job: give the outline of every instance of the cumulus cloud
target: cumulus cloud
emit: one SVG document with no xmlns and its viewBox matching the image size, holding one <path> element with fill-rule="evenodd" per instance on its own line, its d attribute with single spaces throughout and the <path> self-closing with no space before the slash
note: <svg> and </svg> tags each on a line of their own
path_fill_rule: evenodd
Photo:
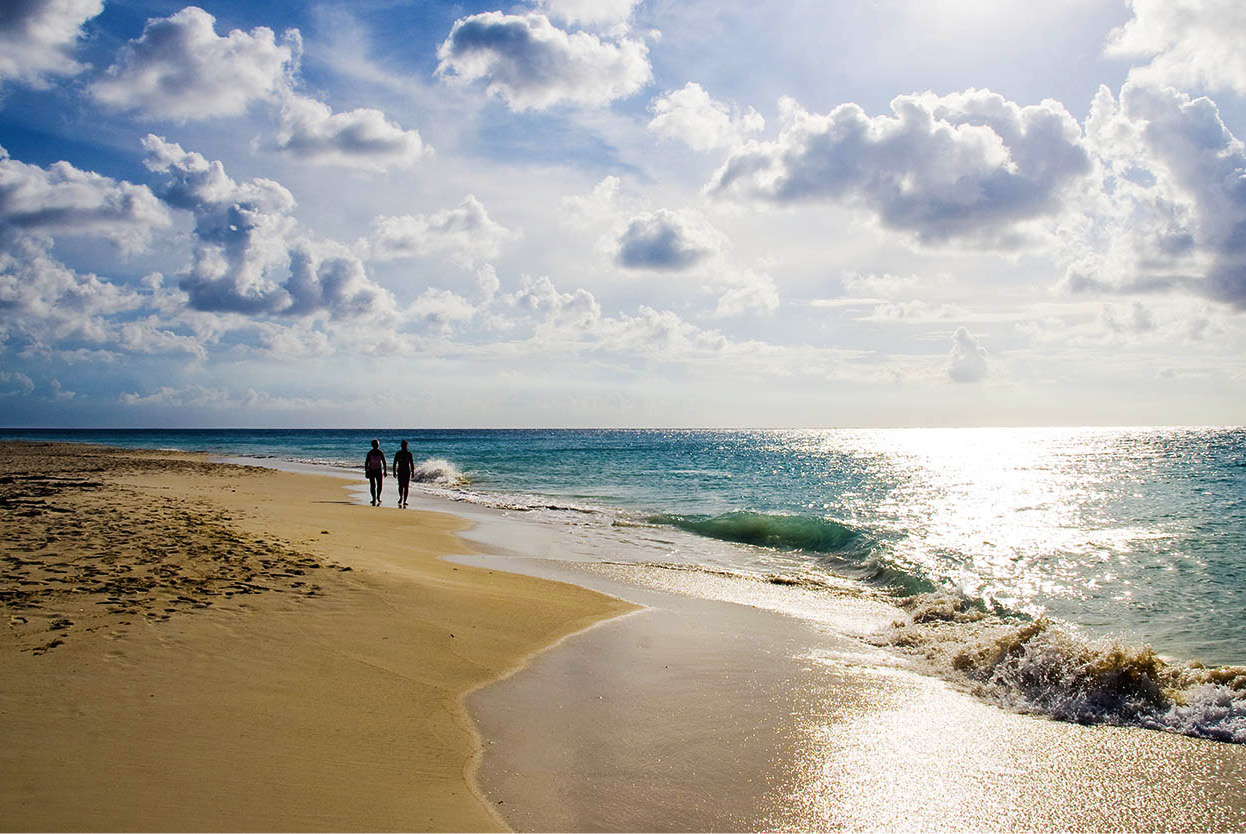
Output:
<svg viewBox="0 0 1246 834">
<path fill-rule="evenodd" d="M 0 4 L 0 82 L 19 81 L 37 87 L 45 86 L 48 76 L 77 74 L 86 67 L 73 59 L 73 53 L 78 41 L 83 35 L 83 24 L 100 13 L 103 8 L 102 0 L 11 0 Z"/>
<path fill-rule="evenodd" d="M 297 63 L 301 45 L 297 30 L 289 30 L 279 43 L 270 29 L 260 26 L 247 33 L 235 29 L 225 36 L 215 34 L 215 17 L 198 7 L 189 6 L 169 17 L 148 20 L 141 36 L 124 47 L 117 60 L 89 89 L 98 102 L 118 110 L 133 111 L 144 117 L 180 122 L 243 114 L 253 101 L 272 98 L 289 84 L 289 75 Z"/>
<path fill-rule="evenodd" d="M 310 315 L 323 312 L 334 318 L 350 318 L 394 312 L 393 298 L 388 291 L 371 281 L 361 261 L 342 246 L 334 244 L 317 244 L 304 240 L 296 244 L 290 254 L 290 276 L 283 286 L 290 298 L 289 304 L 280 311 L 287 315 Z"/>
<path fill-rule="evenodd" d="M 391 120 L 380 110 L 364 108 L 334 114 L 329 106 L 313 99 L 291 95 L 283 103 L 279 127 L 273 143 L 273 148 L 313 163 L 330 164 L 378 171 L 393 167 L 409 167 L 432 150 L 424 145 L 418 132 L 414 130 L 405 130 Z"/>
<path fill-rule="evenodd" d="M 765 128 L 764 118 L 751 107 L 745 113 L 731 105 L 712 99 L 700 85 L 689 81 L 683 88 L 665 93 L 652 101 L 648 110 L 655 115 L 648 125 L 648 130 L 663 138 L 680 140 L 694 150 L 704 151 L 735 146 L 751 135 L 761 133 Z"/>
<path fill-rule="evenodd" d="M 947 367 L 948 378 L 955 382 L 967 383 L 978 382 L 985 378 L 990 370 L 987 351 L 965 327 L 958 327 L 952 338 L 952 346 Z"/>
<path fill-rule="evenodd" d="M 771 314 L 778 310 L 780 299 L 777 287 L 771 276 L 745 271 L 735 279 L 733 286 L 729 286 L 719 298 L 712 315 L 716 318 L 725 318 L 736 317 L 747 314 Z"/>
<path fill-rule="evenodd" d="M 987 90 L 972 90 L 945 96 L 929 94 L 899 96 L 891 102 L 892 115 L 868 116 L 857 104 L 842 104 L 826 115 L 811 114 L 789 99 L 781 103 L 783 122 L 777 141 L 748 143 L 732 152 L 707 186 L 711 193 L 785 204 L 824 200 L 857 205 L 875 214 L 886 227 L 914 234 L 922 242 L 940 242 L 958 238 L 1003 245 L 1013 241 L 1018 223 L 1058 211 L 1066 188 L 1090 170 L 1089 157 L 1082 143 L 1080 127 L 1057 101 L 1022 107 Z"/>
<path fill-rule="evenodd" d="M 549 350 L 563 357 L 569 353 L 590 352 L 620 357 L 631 356 L 664 361 L 673 361 L 723 352 L 731 343 L 719 331 L 704 329 L 682 319 L 674 312 L 641 305 L 634 314 L 605 315 L 593 294 L 583 288 L 562 293 L 547 276 L 524 276 L 518 290 L 499 297 L 502 313 L 493 320 L 494 327 L 504 332 L 526 331 L 528 335 L 522 344 L 526 352 Z"/>
<path fill-rule="evenodd" d="M 289 297 L 274 278 L 288 263 L 287 237 L 294 232 L 294 199 L 288 190 L 273 180 L 259 178 L 239 184 L 227 175 L 222 164 L 150 134 L 142 141 L 147 153 L 145 164 L 150 170 L 167 175 L 161 195 L 171 206 L 192 212 L 195 219 L 195 245 L 190 268 L 181 278 L 180 287 L 188 293 L 191 307 L 212 312 L 259 313 L 275 312 L 289 304 Z"/>
<path fill-rule="evenodd" d="M 0 371 L 0 397 L 27 395 L 33 392 L 35 388 L 33 380 L 26 374 L 19 372 Z"/>
<path fill-rule="evenodd" d="M 436 288 L 428 288 L 413 302 L 408 311 L 410 318 L 423 322 L 429 329 L 439 335 L 448 336 L 455 325 L 471 320 L 478 312 L 476 305 L 460 295 L 447 290 Z"/>
<path fill-rule="evenodd" d="M 546 328 L 585 330 L 594 326 L 601 320 L 602 312 L 599 304 L 591 293 L 583 289 L 565 293 L 558 291 L 552 281 L 546 276 L 533 277 L 525 276 L 516 292 L 507 295 L 504 300 L 508 305 L 538 320 L 541 326 Z"/>
<path fill-rule="evenodd" d="M 390 294 L 370 280 L 360 260 L 340 245 L 314 242 L 300 234 L 292 213 L 296 203 L 288 190 L 273 180 L 258 178 L 240 184 L 228 176 L 222 164 L 150 134 L 144 140 L 146 167 L 167 177 L 161 196 L 172 206 L 191 212 L 195 219 L 195 244 L 189 269 L 180 277 L 179 287 L 187 293 L 190 307 L 207 312 L 301 316 L 323 313 L 335 318 L 387 313 L 393 309 Z"/>
<path fill-rule="evenodd" d="M 632 218 L 617 239 L 615 258 L 617 264 L 626 268 L 667 271 L 685 270 L 722 250 L 726 244 L 725 237 L 697 213 L 660 209 Z"/>
<path fill-rule="evenodd" d="M 1130 79 L 1140 82 L 1174 86 L 1181 89 L 1229 90 L 1246 95 L 1246 52 L 1241 47 L 1246 34 L 1246 6 L 1237 0 L 1131 0 L 1133 17 L 1109 35 L 1106 52 L 1113 56 L 1151 59 L 1147 65 L 1131 70 Z"/>
<path fill-rule="evenodd" d="M 465 83 L 484 81 L 486 93 L 502 98 L 512 110 L 545 109 L 558 104 L 600 106 L 635 93 L 652 80 L 647 48 L 642 41 L 629 39 L 605 40 L 586 32 L 569 33 L 554 26 L 543 14 L 509 15 L 498 12 L 488 12 L 459 19 L 439 49 L 437 74 L 444 79 L 457 79 Z"/>
<path fill-rule="evenodd" d="M 495 257 L 503 244 L 518 236 L 492 219 L 485 208 L 474 195 L 468 195 L 457 207 L 428 215 L 382 216 L 374 221 L 371 235 L 360 247 L 374 260 L 389 260 L 444 255 L 461 264 L 470 266 Z"/>
<path fill-rule="evenodd" d="M 110 315 L 137 310 L 143 306 L 144 298 L 134 289 L 116 285 L 95 274 L 80 274 L 51 257 L 40 242 L 29 238 L 9 240 L 0 252 L 0 343 L 18 339 L 34 345 L 48 345 L 70 341 L 98 345 L 112 341 L 114 335 L 108 321 Z"/>
<path fill-rule="evenodd" d="M 1087 140 L 1096 157 L 1097 179 L 1079 214 L 1069 217 L 1059 236 L 1068 266 L 1064 283 L 1071 289 L 1142 293 L 1175 288 L 1191 291 L 1240 307 L 1246 307 L 1246 147 L 1224 124 L 1213 101 L 1193 97 L 1175 90 L 1131 82 L 1123 86 L 1119 101 L 1104 87 L 1099 91 L 1086 124 Z"/>
<path fill-rule="evenodd" d="M 169 224 L 170 219 L 163 205 L 147 187 L 81 170 L 62 160 L 44 168 L 11 159 L 5 149 L 0 146 L 0 238 L 16 233 L 49 236 L 70 235 L 108 238 L 127 250 L 142 249 L 154 228 Z"/>
<path fill-rule="evenodd" d="M 635 7 L 640 4 L 640 0 L 544 0 L 540 6 L 551 16 L 572 24 L 603 25 L 624 23 L 629 20 Z"/>
<path fill-rule="evenodd" d="M 573 226 L 583 228 L 614 215 L 619 199 L 621 181 L 618 176 L 608 175 L 595 185 L 588 195 L 565 195 L 560 202 L 560 213 L 563 220 Z"/>
</svg>

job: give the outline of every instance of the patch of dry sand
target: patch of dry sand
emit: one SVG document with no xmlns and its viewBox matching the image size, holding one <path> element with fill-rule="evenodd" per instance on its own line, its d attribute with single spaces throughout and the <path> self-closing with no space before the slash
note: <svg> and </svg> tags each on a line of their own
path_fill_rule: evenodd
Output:
<svg viewBox="0 0 1246 834">
<path fill-rule="evenodd" d="M 6 830 L 493 830 L 504 826 L 474 785 L 480 743 L 462 704 L 464 695 L 516 669 L 536 651 L 603 618 L 631 610 L 626 603 L 579 587 L 447 563 L 439 556 L 471 549 L 454 535 L 464 524 L 451 516 L 353 505 L 338 479 L 207 463 L 202 456 L 67 445 L 0 443 L 0 611 L 7 622 L 0 636 L 0 827 Z"/>
</svg>

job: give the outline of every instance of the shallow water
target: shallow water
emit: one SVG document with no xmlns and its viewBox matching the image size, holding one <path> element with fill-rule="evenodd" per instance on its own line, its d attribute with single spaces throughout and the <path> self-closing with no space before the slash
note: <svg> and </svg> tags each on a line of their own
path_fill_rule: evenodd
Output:
<svg viewBox="0 0 1246 834">
<path fill-rule="evenodd" d="M 1156 726 L 1226 740 L 1246 741 L 1246 671 L 1221 669 L 1210 675 L 1189 665 L 1196 659 L 1215 667 L 1246 662 L 1246 430 L 1235 428 L 991 428 L 792 431 L 637 431 L 597 430 L 466 431 L 387 430 L 3 432 L 2 436 L 177 448 L 321 465 L 358 467 L 373 435 L 391 456 L 401 438 L 410 441 L 426 491 L 457 501 L 492 507 L 571 534 L 558 544 L 571 558 L 738 577 L 752 583 L 760 600 L 801 617 L 843 593 L 890 600 L 908 609 L 910 620 L 871 638 L 1010 708 L 1070 718 Z"/>
</svg>

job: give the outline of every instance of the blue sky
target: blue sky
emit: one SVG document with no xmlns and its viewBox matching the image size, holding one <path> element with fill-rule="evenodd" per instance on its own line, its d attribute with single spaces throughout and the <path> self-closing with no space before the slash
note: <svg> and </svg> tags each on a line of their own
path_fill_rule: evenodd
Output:
<svg viewBox="0 0 1246 834">
<path fill-rule="evenodd" d="M 1246 281 L 1246 9 L 1226 0 L 751 2 L 648 0 L 544 0 L 501 6 L 452 3 L 183 3 L 22 0 L 0 13 L 0 425 L 19 426 L 822 426 L 1242 423 Z"/>
</svg>

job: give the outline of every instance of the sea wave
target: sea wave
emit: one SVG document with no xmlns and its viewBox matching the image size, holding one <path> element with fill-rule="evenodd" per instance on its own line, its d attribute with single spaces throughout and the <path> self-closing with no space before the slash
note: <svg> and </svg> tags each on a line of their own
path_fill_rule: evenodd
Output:
<svg viewBox="0 0 1246 834">
<path fill-rule="evenodd" d="M 444 459 L 435 459 L 431 458 L 423 461 L 415 466 L 412 475 L 412 480 L 418 483 L 425 483 L 449 486 L 462 486 L 468 483 L 467 477 L 452 463 Z"/>
<path fill-rule="evenodd" d="M 1148 645 L 1132 646 L 1109 640 L 1089 640 L 1044 617 L 1029 619 L 955 594 L 937 593 L 897 601 L 910 615 L 876 637 L 875 642 L 921 659 L 926 669 L 1008 709 L 1084 724 L 1106 724 L 1144 727 L 1227 742 L 1246 743 L 1246 667 L 1171 662 L 1157 655 Z"/>
<path fill-rule="evenodd" d="M 812 516 L 775 514 L 747 511 L 738 511 L 712 516 L 698 515 L 658 514 L 647 519 L 652 523 L 672 526 L 707 537 L 751 545 L 783 549 L 797 549 L 817 553 L 834 553 L 865 545 L 863 535 L 857 530 L 829 519 Z"/>
<path fill-rule="evenodd" d="M 936 587 L 921 570 L 892 560 L 876 538 L 867 532 L 822 516 L 737 511 L 718 515 L 694 515 L 660 514 L 648 517 L 649 523 L 674 527 L 706 537 L 760 547 L 803 552 L 813 555 L 820 567 L 841 575 L 906 595 L 920 594 L 932 591 Z"/>
</svg>

